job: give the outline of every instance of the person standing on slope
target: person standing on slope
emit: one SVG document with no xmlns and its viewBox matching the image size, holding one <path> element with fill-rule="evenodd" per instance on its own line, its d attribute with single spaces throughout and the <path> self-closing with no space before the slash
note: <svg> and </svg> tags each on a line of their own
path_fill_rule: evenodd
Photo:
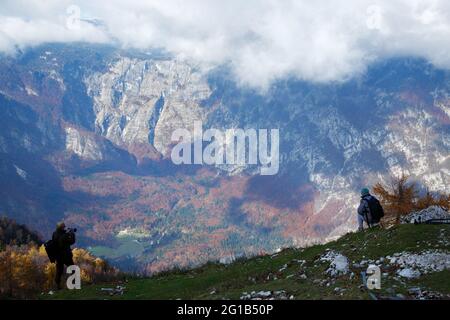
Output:
<svg viewBox="0 0 450 320">
<path fill-rule="evenodd" d="M 364 231 L 364 223 L 365 221 L 369 228 L 379 225 L 381 219 L 384 215 L 384 211 L 378 199 L 371 195 L 368 188 L 363 188 L 361 191 L 361 199 L 360 204 L 358 208 L 358 231 Z"/>
<path fill-rule="evenodd" d="M 55 245 L 55 255 L 56 269 L 55 282 L 58 289 L 61 289 L 61 279 L 64 269 L 64 265 L 69 266 L 74 265 L 72 251 L 71 246 L 76 242 L 75 235 L 76 229 L 68 229 L 67 231 L 64 222 L 59 222 L 56 229 L 52 236 L 52 240 Z"/>
</svg>

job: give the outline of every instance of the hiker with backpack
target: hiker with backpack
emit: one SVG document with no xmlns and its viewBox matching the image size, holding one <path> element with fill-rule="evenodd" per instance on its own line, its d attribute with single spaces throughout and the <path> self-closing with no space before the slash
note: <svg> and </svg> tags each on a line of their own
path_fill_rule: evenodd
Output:
<svg viewBox="0 0 450 320">
<path fill-rule="evenodd" d="M 52 239 L 48 241 L 45 245 L 46 250 L 49 258 L 52 263 L 56 263 L 56 270 L 55 281 L 57 289 L 61 289 L 61 281 L 62 275 L 64 271 L 64 266 L 69 266 L 74 265 L 72 251 L 71 247 L 76 241 L 75 235 L 76 229 L 66 229 L 64 222 L 58 223 L 55 231 L 52 236 Z"/>
<path fill-rule="evenodd" d="M 368 188 L 363 188 L 361 191 L 361 200 L 360 204 L 358 208 L 358 231 L 364 231 L 364 223 L 365 221 L 369 228 L 379 225 L 381 219 L 384 215 L 384 211 L 378 199 L 371 195 Z"/>
</svg>

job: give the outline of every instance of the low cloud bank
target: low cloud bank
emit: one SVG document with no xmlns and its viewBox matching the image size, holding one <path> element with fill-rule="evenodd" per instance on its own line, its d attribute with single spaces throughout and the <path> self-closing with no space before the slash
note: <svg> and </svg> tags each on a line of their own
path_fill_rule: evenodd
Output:
<svg viewBox="0 0 450 320">
<path fill-rule="evenodd" d="M 115 43 L 124 47 L 143 49 L 162 48 L 182 58 L 189 59 L 207 68 L 227 63 L 231 66 L 238 82 L 254 87 L 265 88 L 275 80 L 288 76 L 315 82 L 343 81 L 364 71 L 369 64 L 380 59 L 398 56 L 410 56 L 424 58 L 439 67 L 450 69 L 450 2 L 443 0 L 357 0 L 317 1 L 232 0 L 228 1 L 200 0 L 177 0 L 155 1 L 119 0 L 79 1 L 53 0 L 4 0 L 0 9 L 0 51 L 13 53 L 17 50 L 47 42 L 65 42 L 84 41 L 94 43 Z"/>
</svg>

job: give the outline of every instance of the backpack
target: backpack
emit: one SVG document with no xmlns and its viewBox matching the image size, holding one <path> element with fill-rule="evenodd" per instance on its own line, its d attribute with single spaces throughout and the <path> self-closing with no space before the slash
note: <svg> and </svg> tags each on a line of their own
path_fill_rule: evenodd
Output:
<svg viewBox="0 0 450 320">
<path fill-rule="evenodd" d="M 44 245 L 46 252 L 50 261 L 50 262 L 54 263 L 56 260 L 56 259 L 58 252 L 58 248 L 57 243 L 53 240 L 48 240 Z"/>
<path fill-rule="evenodd" d="M 371 223 L 379 223 L 382 217 L 384 217 L 384 210 L 379 201 L 379 200 L 372 196 L 365 200 L 369 203 L 368 204 L 372 220 Z"/>
</svg>

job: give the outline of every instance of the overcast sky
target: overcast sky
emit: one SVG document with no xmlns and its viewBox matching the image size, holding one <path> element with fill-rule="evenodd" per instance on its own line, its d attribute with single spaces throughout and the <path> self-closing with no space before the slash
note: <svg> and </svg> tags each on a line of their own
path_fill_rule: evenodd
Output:
<svg viewBox="0 0 450 320">
<path fill-rule="evenodd" d="M 446 0 L 294 0 L 290 1 L 276 0 L 161 0 L 157 1 L 147 0 L 0 0 L 0 51 L 14 53 L 15 48 L 24 48 L 47 42 L 60 42 L 83 41 L 102 43 L 116 43 L 121 46 L 146 49 L 158 47 L 206 66 L 214 66 L 226 63 L 231 65 L 238 81 L 256 87 L 265 87 L 276 79 L 291 76 L 310 81 L 341 81 L 360 73 L 373 61 L 394 56 L 412 56 L 425 58 L 439 67 L 450 68 L 450 1 Z M 102 24 L 94 24 L 84 21 L 96 19 Z"/>
</svg>

